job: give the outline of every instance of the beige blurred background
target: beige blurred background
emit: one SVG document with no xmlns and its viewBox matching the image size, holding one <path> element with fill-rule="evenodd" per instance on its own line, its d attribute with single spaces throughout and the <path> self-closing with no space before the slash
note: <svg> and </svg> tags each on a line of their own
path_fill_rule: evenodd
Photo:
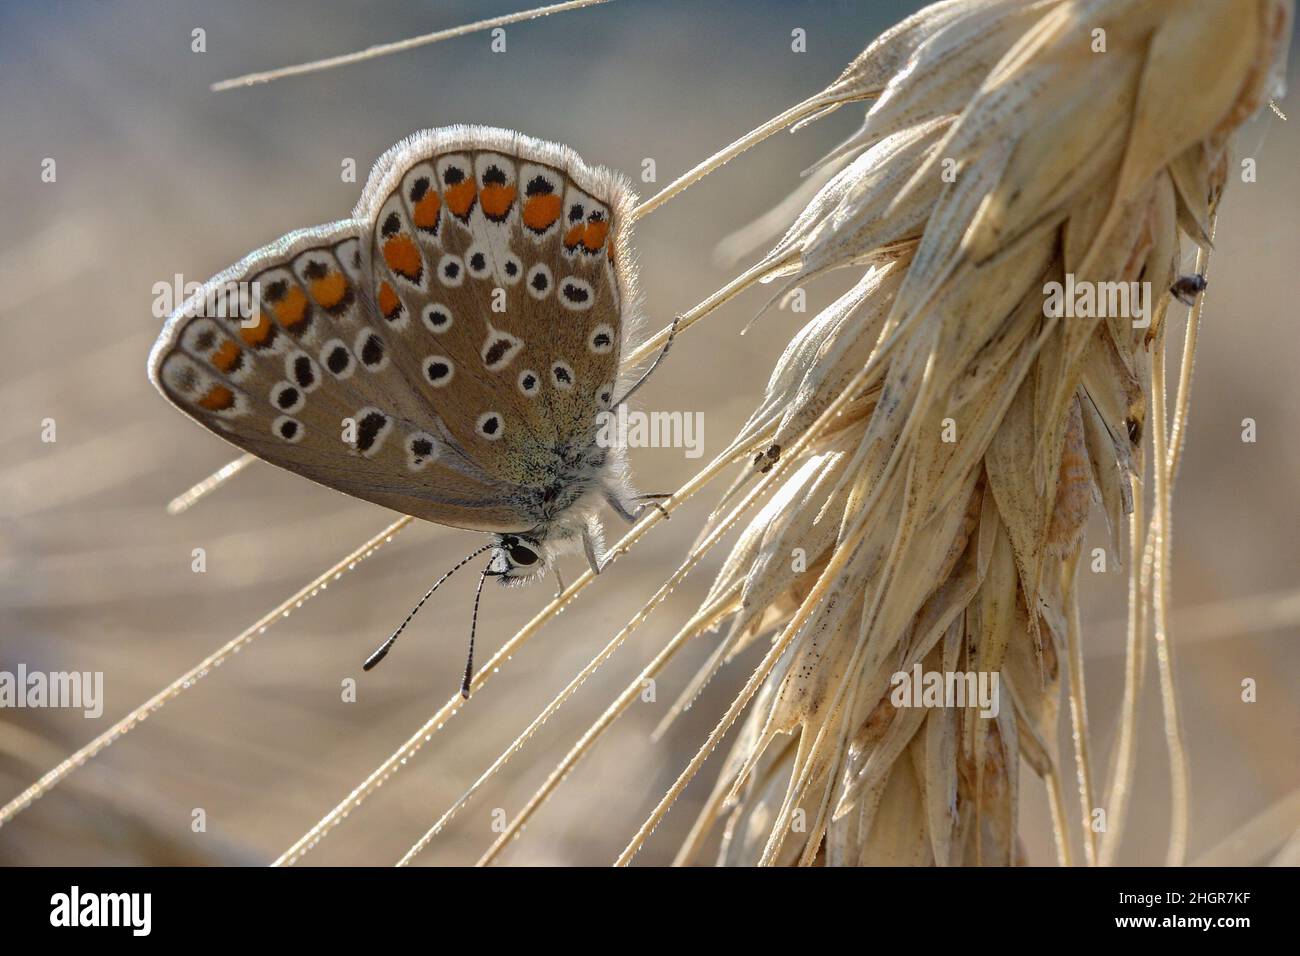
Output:
<svg viewBox="0 0 1300 956">
<path fill-rule="evenodd" d="M 145 357 L 161 323 L 150 312 L 155 281 L 201 281 L 282 232 L 348 215 L 361 184 L 341 182 L 340 162 L 354 157 L 359 177 L 386 147 L 415 129 L 469 121 L 504 126 L 573 145 L 585 158 L 636 174 L 653 157 L 660 187 L 715 149 L 827 83 L 883 28 L 920 6 L 914 2 L 620 2 L 507 28 L 507 53 L 491 54 L 484 33 L 327 73 L 214 95 L 208 83 L 522 9 L 514 2 L 231 2 L 58 1 L 0 7 L 0 193 L 6 230 L 0 245 L 0 546 L 0 669 L 104 671 L 107 703 L 99 721 L 68 710 L 0 710 L 0 799 L 2 803 L 395 517 L 259 462 L 184 516 L 167 517 L 166 501 L 234 456 L 231 448 L 173 411 L 145 379 Z M 419 523 L 0 829 L 2 864 L 263 864 L 275 858 L 368 774 L 457 689 L 475 579 L 462 574 L 424 612 L 384 667 L 363 676 L 359 664 L 441 572 L 478 543 L 478 536 Z M 1295 217 L 1300 106 L 1289 123 L 1267 113 L 1243 132 L 1237 152 L 1258 159 L 1258 183 L 1231 183 L 1222 211 L 1197 368 L 1188 448 L 1175 499 L 1174 636 L 1192 773 L 1192 860 L 1298 789 L 1300 556 Z M 314 864 L 388 864 L 399 858 L 677 565 L 721 485 L 685 506 L 546 627 L 449 725 L 305 860 Z M 758 658 L 729 666 L 661 743 L 648 735 L 711 646 L 707 635 L 688 648 L 660 678 L 656 703 L 637 703 L 567 781 L 503 858 L 511 864 L 605 864 L 613 860 L 713 725 Z M 712 255 L 718 241 L 789 193 L 801 171 L 860 123 L 855 106 L 794 135 L 778 135 L 647 218 L 636 230 L 647 310 L 656 328 L 735 274 Z M 671 491 L 717 452 L 759 398 L 770 367 L 795 329 L 854 278 L 846 274 L 810 288 L 808 317 L 773 311 L 745 338 L 737 334 L 765 297 L 752 292 L 690 331 L 643 394 L 646 407 L 705 412 L 705 459 L 688 461 L 678 449 L 633 452 L 640 487 Z M 493 810 L 512 817 L 584 728 L 670 636 L 701 598 L 725 551 L 717 550 L 419 858 L 422 864 L 469 864 L 493 841 Z M 1099 768 L 1112 744 L 1122 682 L 1124 574 L 1089 581 L 1085 611 L 1089 702 Z M 1153 672 L 1147 686 L 1135 805 L 1121 861 L 1160 863 L 1168 818 L 1167 768 Z M 486 591 L 478 636 L 481 662 L 548 601 L 551 587 Z M 715 757 L 649 842 L 638 863 L 668 863 L 712 783 Z M 1030 861 L 1054 862 L 1043 786 L 1026 774 L 1021 824 Z M 1258 680 L 1259 702 L 1240 702 L 1242 678 Z M 359 700 L 344 704 L 339 682 L 358 677 Z M 1258 421 L 1258 443 L 1240 442 L 1242 418 Z M 207 573 L 190 571 L 194 547 L 207 549 Z M 807 53 L 790 51 L 792 29 L 807 31 Z M 57 443 L 40 441 L 44 418 L 57 420 Z M 41 182 L 43 158 L 57 160 L 57 182 Z M 207 52 L 190 51 L 193 29 L 205 29 Z M 191 832 L 193 809 L 206 811 L 207 832 Z"/>
</svg>

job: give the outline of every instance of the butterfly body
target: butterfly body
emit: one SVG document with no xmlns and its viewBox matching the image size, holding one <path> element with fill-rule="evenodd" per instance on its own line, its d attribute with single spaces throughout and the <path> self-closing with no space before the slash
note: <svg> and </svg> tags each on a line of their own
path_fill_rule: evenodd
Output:
<svg viewBox="0 0 1300 956">
<path fill-rule="evenodd" d="M 638 305 L 628 233 L 633 195 L 621 176 L 585 163 L 569 149 L 504 130 L 463 126 L 419 132 L 391 148 L 376 164 L 351 218 L 285 235 L 209 281 L 169 319 L 149 359 L 150 378 L 169 401 L 210 430 L 254 455 L 342 492 L 430 521 L 495 534 L 489 573 L 510 584 L 529 579 L 551 565 L 558 553 L 581 545 L 597 567 L 601 542 L 597 512 L 606 505 L 628 518 L 635 502 L 621 449 L 598 443 L 598 420 L 628 392 L 620 361 Z"/>
</svg>

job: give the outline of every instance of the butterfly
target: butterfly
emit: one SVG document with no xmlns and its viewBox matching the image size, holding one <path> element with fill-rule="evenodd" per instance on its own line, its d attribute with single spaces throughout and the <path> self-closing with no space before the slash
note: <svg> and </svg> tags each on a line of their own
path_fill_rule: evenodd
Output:
<svg viewBox="0 0 1300 956">
<path fill-rule="evenodd" d="M 657 367 L 668 347 L 634 383 L 619 363 L 640 309 L 628 233 L 635 198 L 625 177 L 587 164 L 569 148 L 498 128 L 455 126 L 416 133 L 389 149 L 375 164 L 351 218 L 289 233 L 211 279 L 170 316 L 149 356 L 149 378 L 169 401 L 204 427 L 262 459 L 346 494 L 439 524 L 490 533 L 492 538 L 440 578 L 396 631 L 365 664 L 377 664 L 427 598 L 459 567 L 488 550 L 473 611 L 487 576 L 509 585 L 534 579 L 579 545 L 597 574 L 604 564 L 599 508 L 606 505 L 628 522 L 661 496 L 635 493 L 622 450 L 598 439 L 600 417 L 625 402 Z M 468 697 L 473 655 L 473 629 L 462 692 Z"/>
</svg>

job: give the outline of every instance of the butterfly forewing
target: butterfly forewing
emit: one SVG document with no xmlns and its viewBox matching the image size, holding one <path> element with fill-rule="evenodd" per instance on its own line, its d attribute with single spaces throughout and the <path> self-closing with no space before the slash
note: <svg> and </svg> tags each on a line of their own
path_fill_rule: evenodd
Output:
<svg viewBox="0 0 1300 956">
<path fill-rule="evenodd" d="M 150 377 L 173 403 L 222 437 L 264 459 L 346 493 L 431 520 L 470 528 L 507 529 L 517 526 L 510 491 L 477 474 L 439 434 L 439 426 L 407 384 L 388 370 L 381 357 L 365 350 L 372 328 L 362 286 L 354 278 L 361 224 L 347 221 L 289 235 L 211 280 L 172 317 L 150 356 Z"/>
<path fill-rule="evenodd" d="M 505 131 L 460 127 L 416 134 L 381 157 L 352 219 L 287 235 L 213 279 L 169 321 L 150 358 L 150 375 L 167 397 L 202 424 L 255 455 L 346 493 L 440 523 L 482 530 L 524 530 L 538 523 L 535 492 L 557 481 L 558 463 L 593 442 L 598 412 L 608 407 L 616 386 L 632 279 L 622 233 L 631 194 L 614 174 L 588 167 L 570 150 Z"/>
</svg>

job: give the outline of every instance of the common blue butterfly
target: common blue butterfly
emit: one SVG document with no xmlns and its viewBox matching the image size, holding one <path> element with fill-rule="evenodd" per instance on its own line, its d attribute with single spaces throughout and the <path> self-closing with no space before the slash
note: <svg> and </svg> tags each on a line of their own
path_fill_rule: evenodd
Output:
<svg viewBox="0 0 1300 956">
<path fill-rule="evenodd" d="M 571 149 L 498 128 L 458 126 L 414 134 L 391 148 L 376 163 L 351 218 L 287 234 L 213 278 L 169 318 L 149 358 L 149 376 L 165 397 L 200 424 L 256 456 L 347 494 L 440 524 L 492 533 L 492 540 L 469 557 L 491 550 L 483 575 L 510 585 L 534 578 L 580 542 L 594 571 L 602 567 L 600 505 L 631 521 L 650 498 L 633 493 L 622 450 L 597 442 L 599 416 L 627 400 L 667 351 L 633 385 L 619 361 L 637 310 L 635 270 L 627 235 L 634 196 L 623 176 L 587 164 Z M 402 627 L 366 663 L 378 663 Z"/>
</svg>

